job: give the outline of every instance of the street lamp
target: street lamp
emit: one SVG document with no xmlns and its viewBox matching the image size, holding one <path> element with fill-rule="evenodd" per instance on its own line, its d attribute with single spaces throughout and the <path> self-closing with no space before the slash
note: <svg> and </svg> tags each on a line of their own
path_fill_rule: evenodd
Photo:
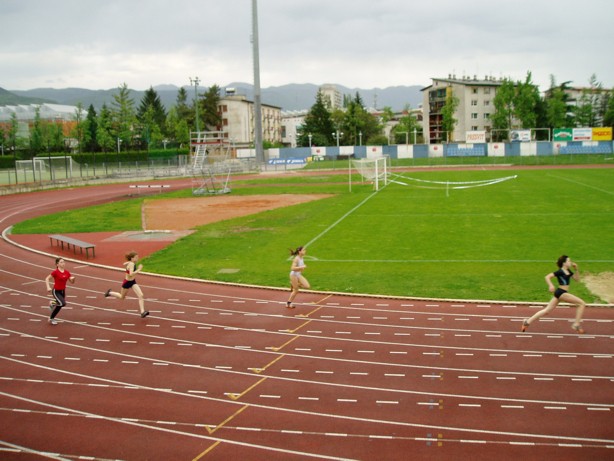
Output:
<svg viewBox="0 0 614 461">
<path fill-rule="evenodd" d="M 345 133 L 338 131 L 340 130 L 336 130 L 336 132 L 331 134 L 336 137 L 337 146 L 339 149 L 340 145 L 340 136 L 343 136 L 344 134 Z"/>
<path fill-rule="evenodd" d="M 359 135 L 359 146 L 362 146 L 362 133 L 360 130 Z"/>
<path fill-rule="evenodd" d="M 312 145 L 312 135 L 310 132 L 308 135 L 309 142 L 309 146 L 311 149 Z"/>
<path fill-rule="evenodd" d="M 198 99 L 198 85 L 200 82 L 199 77 L 196 77 L 193 79 L 189 76 L 191 86 L 192 85 L 194 85 L 195 89 L 195 98 L 196 130 L 198 132 L 200 132 L 199 125 L 199 120 Z"/>
</svg>

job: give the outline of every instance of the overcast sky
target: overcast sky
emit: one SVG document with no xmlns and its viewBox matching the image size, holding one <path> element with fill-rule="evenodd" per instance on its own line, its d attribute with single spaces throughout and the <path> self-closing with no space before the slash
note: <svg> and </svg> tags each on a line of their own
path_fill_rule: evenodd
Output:
<svg viewBox="0 0 614 461">
<path fill-rule="evenodd" d="M 523 80 L 529 70 L 542 91 L 548 88 L 551 74 L 560 83 L 571 80 L 574 86 L 585 86 L 593 73 L 605 87 L 614 88 L 614 60 L 611 55 L 614 42 L 614 11 L 610 0 L 464 0 L 258 0 L 261 84 L 262 88 L 293 83 L 335 83 L 351 88 L 371 89 L 400 85 L 429 85 L 433 77 L 488 75 Z M 198 76 L 203 87 L 217 84 L 223 87 L 232 82 L 253 82 L 252 51 L 252 0 L 0 0 L 0 87 L 9 90 L 25 90 L 43 87 L 64 88 L 113 89 L 125 83 L 132 89 L 142 90 L 161 84 L 190 85 L 190 77 Z"/>
</svg>

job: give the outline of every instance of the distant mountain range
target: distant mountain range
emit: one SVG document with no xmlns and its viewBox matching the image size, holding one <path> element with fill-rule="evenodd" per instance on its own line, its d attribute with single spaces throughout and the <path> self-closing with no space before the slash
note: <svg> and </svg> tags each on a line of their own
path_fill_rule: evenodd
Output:
<svg viewBox="0 0 614 461">
<path fill-rule="evenodd" d="M 57 89 L 49 88 L 41 88 L 29 90 L 5 90 L 0 87 L 0 105 L 51 103 L 76 106 L 80 102 L 86 110 L 91 104 L 98 112 L 104 103 L 110 106 L 113 99 L 113 95 L 118 93 L 118 88 L 103 90 L 92 90 L 76 88 Z M 403 110 L 407 104 L 416 109 L 422 101 L 421 86 L 398 86 L 385 88 L 365 89 L 349 88 L 339 85 L 335 85 L 342 94 L 354 97 L 357 92 L 366 107 L 375 107 L 380 109 L 389 106 L 395 111 Z M 280 107 L 285 111 L 291 111 L 308 109 L 313 106 L 319 85 L 311 84 L 290 84 L 281 86 L 261 88 L 261 99 L 264 104 Z M 176 104 L 177 94 L 179 87 L 172 85 L 159 85 L 153 87 L 159 96 L 161 101 L 167 110 Z M 246 83 L 234 82 L 222 87 L 222 94 L 225 88 L 234 88 L 236 93 L 245 95 L 248 99 L 253 100 L 253 85 Z M 138 107 L 145 91 L 130 90 L 136 107 Z M 194 87 L 186 86 L 189 101 L 193 101 L 194 93 Z M 198 87 L 199 93 L 204 93 L 207 87 Z"/>
</svg>

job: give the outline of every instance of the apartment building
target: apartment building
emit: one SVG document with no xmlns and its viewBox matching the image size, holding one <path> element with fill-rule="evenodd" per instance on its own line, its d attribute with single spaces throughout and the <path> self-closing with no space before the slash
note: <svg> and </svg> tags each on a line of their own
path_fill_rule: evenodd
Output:
<svg viewBox="0 0 614 461">
<path fill-rule="evenodd" d="M 448 78 L 432 78 L 432 84 L 422 89 L 423 95 L 423 130 L 426 143 L 459 142 L 465 142 L 465 136 L 467 131 L 485 131 L 489 133 L 492 129 L 491 117 L 495 112 L 494 100 L 497 90 L 504 81 L 489 76 L 479 79 L 475 76 L 471 77 L 465 76 L 458 78 L 454 75 L 449 75 Z M 460 101 L 454 116 L 457 121 L 453 133 L 446 133 L 443 127 L 443 120 L 442 109 L 449 94 L 453 94 Z"/>
<path fill-rule="evenodd" d="M 324 84 L 319 87 L 319 91 L 322 93 L 324 101 L 330 103 L 330 110 L 341 109 L 343 106 L 343 96 L 341 92 L 337 88 L 334 84 Z"/>
<path fill-rule="evenodd" d="M 224 138 L 239 146 L 248 146 L 253 144 L 255 136 L 254 135 L 255 129 L 254 102 L 247 99 L 245 95 L 240 95 L 228 94 L 220 99 L 218 109 L 222 118 L 222 122 L 221 130 L 224 134 Z M 281 108 L 276 106 L 269 105 L 261 103 L 262 129 L 262 139 L 266 142 L 277 143 L 281 142 Z"/>
</svg>

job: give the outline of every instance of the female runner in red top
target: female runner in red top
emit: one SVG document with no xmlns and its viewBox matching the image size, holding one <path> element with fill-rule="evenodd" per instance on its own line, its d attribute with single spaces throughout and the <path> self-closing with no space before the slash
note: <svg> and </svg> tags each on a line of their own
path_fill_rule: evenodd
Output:
<svg viewBox="0 0 614 461">
<path fill-rule="evenodd" d="M 69 271 L 65 269 L 65 260 L 62 258 L 55 258 L 56 269 L 47 276 L 45 280 L 48 292 L 51 292 L 54 299 L 50 302 L 49 306 L 52 311 L 48 322 L 53 325 L 57 324 L 55 318 L 63 307 L 66 305 L 66 295 L 65 291 L 67 282 L 75 283 L 75 277 L 71 275 Z M 53 289 L 50 285 L 51 280 L 54 280 Z"/>
</svg>

